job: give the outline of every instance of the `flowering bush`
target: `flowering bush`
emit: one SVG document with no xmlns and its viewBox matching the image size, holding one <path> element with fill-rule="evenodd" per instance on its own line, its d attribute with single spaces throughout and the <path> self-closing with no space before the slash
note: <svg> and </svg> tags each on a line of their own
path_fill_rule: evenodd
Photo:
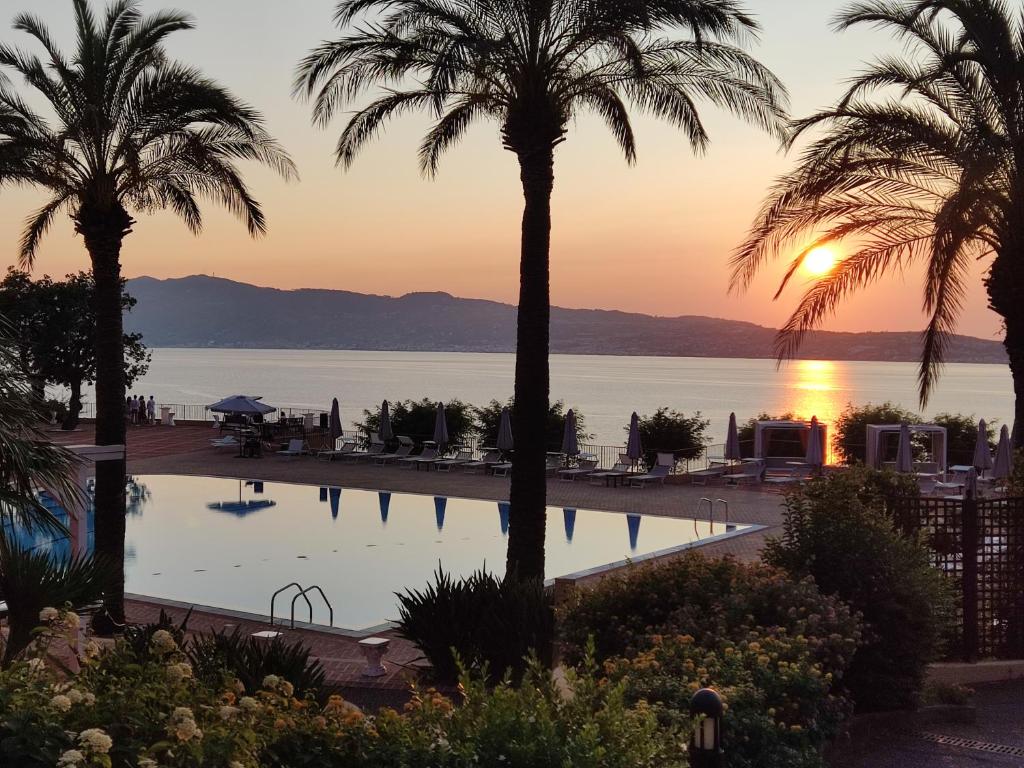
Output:
<svg viewBox="0 0 1024 768">
<path fill-rule="evenodd" d="M 291 682 L 273 674 L 265 677 L 258 693 L 249 697 L 236 679 L 215 686 L 194 673 L 172 632 L 159 629 L 153 632 L 143 655 L 124 642 L 91 658 L 82 652 L 82 671 L 74 676 L 52 663 L 54 646 L 65 642 L 62 636 L 44 630 L 29 656 L 0 674 L 0 764 L 7 768 L 157 768 L 254 768 L 258 766 L 364 768 L 434 764 L 454 768 L 489 765 L 517 768 L 576 765 L 604 768 L 644 768 L 681 766 L 681 737 L 661 727 L 649 707 L 627 705 L 625 684 L 598 683 L 592 674 L 569 673 L 562 689 L 549 673 L 534 665 L 518 688 L 506 682 L 492 689 L 483 680 L 464 676 L 459 690 L 461 706 L 433 691 L 417 692 L 403 713 L 385 709 L 371 718 L 335 695 L 321 705 L 311 698 L 299 699 Z"/>
<path fill-rule="evenodd" d="M 648 701 L 662 724 L 671 728 L 686 728 L 689 723 L 688 704 L 694 693 L 702 687 L 713 687 L 720 693 L 726 706 L 723 722 L 723 736 L 730 768 L 816 768 L 823 765 L 820 749 L 837 734 L 840 724 L 850 710 L 849 702 L 832 692 L 833 674 L 814 658 L 821 640 L 801 635 L 793 637 L 780 629 L 764 635 L 753 630 L 739 642 L 722 639 L 713 647 L 696 645 L 692 636 L 652 636 L 649 647 L 632 658 L 606 661 L 606 672 L 612 680 L 625 682 L 628 702 Z"/>
</svg>

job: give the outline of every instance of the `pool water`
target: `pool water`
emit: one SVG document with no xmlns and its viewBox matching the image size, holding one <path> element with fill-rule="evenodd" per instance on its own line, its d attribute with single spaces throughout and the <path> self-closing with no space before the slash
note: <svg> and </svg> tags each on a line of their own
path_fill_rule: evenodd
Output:
<svg viewBox="0 0 1024 768">
<path fill-rule="evenodd" d="M 439 566 L 459 577 L 482 567 L 500 573 L 504 571 L 508 521 L 508 504 L 487 501 L 205 477 L 153 475 L 132 478 L 126 536 L 126 590 L 131 593 L 265 615 L 269 613 L 272 593 L 290 582 L 321 586 L 334 609 L 334 625 L 355 630 L 377 626 L 397 618 L 396 592 L 425 586 Z M 693 520 L 550 508 L 547 521 L 546 574 L 550 579 L 698 541 L 726 532 L 724 525 Z M 313 622 L 328 624 L 328 613 L 315 599 Z M 291 593 L 278 599 L 276 615 L 289 615 Z M 296 619 L 308 620 L 308 608 L 299 600 Z"/>
</svg>

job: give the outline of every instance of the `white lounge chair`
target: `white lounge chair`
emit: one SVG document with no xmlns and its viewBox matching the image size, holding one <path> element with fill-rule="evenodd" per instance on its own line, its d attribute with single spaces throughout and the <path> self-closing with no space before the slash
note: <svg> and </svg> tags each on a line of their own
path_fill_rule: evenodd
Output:
<svg viewBox="0 0 1024 768">
<path fill-rule="evenodd" d="M 216 448 L 230 448 L 237 449 L 239 446 L 239 442 L 234 435 L 228 435 L 221 438 L 211 439 L 210 442 L 211 447 Z"/>
<path fill-rule="evenodd" d="M 450 472 L 452 468 L 465 465 L 473 460 L 473 454 L 472 450 L 463 448 L 458 451 L 455 457 L 440 459 L 434 462 L 435 469 L 440 472 Z"/>
<path fill-rule="evenodd" d="M 569 469 L 563 469 L 558 471 L 558 475 L 560 479 L 566 482 L 573 482 L 579 477 L 585 477 L 597 471 L 597 465 L 598 463 L 596 459 L 581 459 L 578 463 L 577 467 Z"/>
<path fill-rule="evenodd" d="M 646 483 L 657 482 L 663 484 L 670 473 L 675 464 L 675 455 L 672 453 L 658 452 L 655 466 L 647 473 L 629 477 L 629 483 L 631 487 L 642 488 L 646 487 Z"/>
<path fill-rule="evenodd" d="M 628 454 L 619 454 L 617 463 L 609 470 L 605 470 L 592 473 L 587 478 L 589 483 L 595 485 L 607 485 L 611 483 L 617 484 L 620 479 L 628 477 L 632 473 L 633 463 Z"/>
<path fill-rule="evenodd" d="M 480 460 L 470 461 L 462 465 L 464 473 L 474 473 L 479 471 L 486 473 L 488 468 L 501 463 L 501 453 L 496 450 L 492 450 L 485 453 Z"/>
<path fill-rule="evenodd" d="M 420 455 L 408 456 L 398 459 L 399 466 L 418 469 L 421 466 L 427 466 L 427 468 L 437 460 L 440 456 L 438 448 L 432 446 L 428 447 L 424 447 Z"/>
<path fill-rule="evenodd" d="M 726 475 L 730 465 L 724 462 L 711 461 L 706 469 L 693 471 L 689 473 L 690 482 L 694 485 L 706 485 L 709 481 L 720 478 Z"/>
<path fill-rule="evenodd" d="M 508 477 L 513 467 L 513 462 L 500 462 L 492 466 L 491 470 L 493 477 Z"/>
<path fill-rule="evenodd" d="M 399 436 L 397 439 L 399 443 L 398 449 L 392 453 L 381 453 L 374 457 L 374 462 L 379 465 L 382 465 L 403 460 L 409 457 L 414 447 L 414 443 L 412 439 L 406 436 Z"/>
<path fill-rule="evenodd" d="M 546 458 L 545 473 L 548 475 L 554 476 L 559 470 L 565 466 L 565 455 L 560 453 L 556 454 L 548 454 Z"/>
<path fill-rule="evenodd" d="M 328 461 L 332 461 L 336 459 L 342 458 L 355 452 L 356 444 L 354 441 L 344 441 L 339 448 L 327 450 L 322 450 L 317 453 L 317 458 Z"/>
<path fill-rule="evenodd" d="M 289 457 L 298 457 L 308 453 L 304 439 L 290 439 L 286 449 L 277 451 L 277 455 Z"/>
</svg>

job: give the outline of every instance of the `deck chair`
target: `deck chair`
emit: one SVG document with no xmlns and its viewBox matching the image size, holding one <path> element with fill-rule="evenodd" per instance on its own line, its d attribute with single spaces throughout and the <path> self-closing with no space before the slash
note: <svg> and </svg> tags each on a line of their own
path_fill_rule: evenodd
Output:
<svg viewBox="0 0 1024 768">
<path fill-rule="evenodd" d="M 279 455 L 289 457 L 298 457 L 303 455 L 307 452 L 304 439 L 290 439 L 287 448 L 276 452 Z"/>
<path fill-rule="evenodd" d="M 501 463 L 501 454 L 496 449 L 485 453 L 481 459 L 464 463 L 462 466 L 464 473 L 475 473 L 479 471 L 486 473 L 488 467 L 496 465 Z"/>
<path fill-rule="evenodd" d="M 432 447 L 424 447 L 420 455 L 410 456 L 398 459 L 399 465 L 405 468 L 417 468 L 422 465 L 426 465 L 427 467 L 440 457 L 438 448 Z"/>
<path fill-rule="evenodd" d="M 434 462 L 435 469 L 440 472 L 450 472 L 452 468 L 465 465 L 473 460 L 473 452 L 469 449 L 461 448 L 454 457 L 441 459 Z"/>
<path fill-rule="evenodd" d="M 663 484 L 670 473 L 675 464 L 675 455 L 670 452 L 668 453 L 658 452 L 655 466 L 647 473 L 630 477 L 630 487 L 643 488 L 649 483 L 656 482 Z"/>
<path fill-rule="evenodd" d="M 409 436 L 399 436 L 397 439 L 399 443 L 399 447 L 395 452 L 389 453 L 381 453 L 374 457 L 374 462 L 379 465 L 383 465 L 402 460 L 410 456 L 414 447 L 414 442 Z"/>
<path fill-rule="evenodd" d="M 585 477 L 597 471 L 597 459 L 583 459 L 578 462 L 578 467 L 567 469 L 558 470 L 558 476 L 562 481 L 569 482 L 573 482 L 579 477 Z"/>
</svg>

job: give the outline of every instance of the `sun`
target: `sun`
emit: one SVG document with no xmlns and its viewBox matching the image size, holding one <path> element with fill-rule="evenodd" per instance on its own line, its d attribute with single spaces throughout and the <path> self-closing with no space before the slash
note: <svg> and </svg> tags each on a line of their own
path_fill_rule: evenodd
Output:
<svg viewBox="0 0 1024 768">
<path fill-rule="evenodd" d="M 838 262 L 838 258 L 834 250 L 828 246 L 820 246 L 810 251 L 804 258 L 802 265 L 804 271 L 810 275 L 818 277 L 822 276 L 830 272 Z"/>
</svg>

